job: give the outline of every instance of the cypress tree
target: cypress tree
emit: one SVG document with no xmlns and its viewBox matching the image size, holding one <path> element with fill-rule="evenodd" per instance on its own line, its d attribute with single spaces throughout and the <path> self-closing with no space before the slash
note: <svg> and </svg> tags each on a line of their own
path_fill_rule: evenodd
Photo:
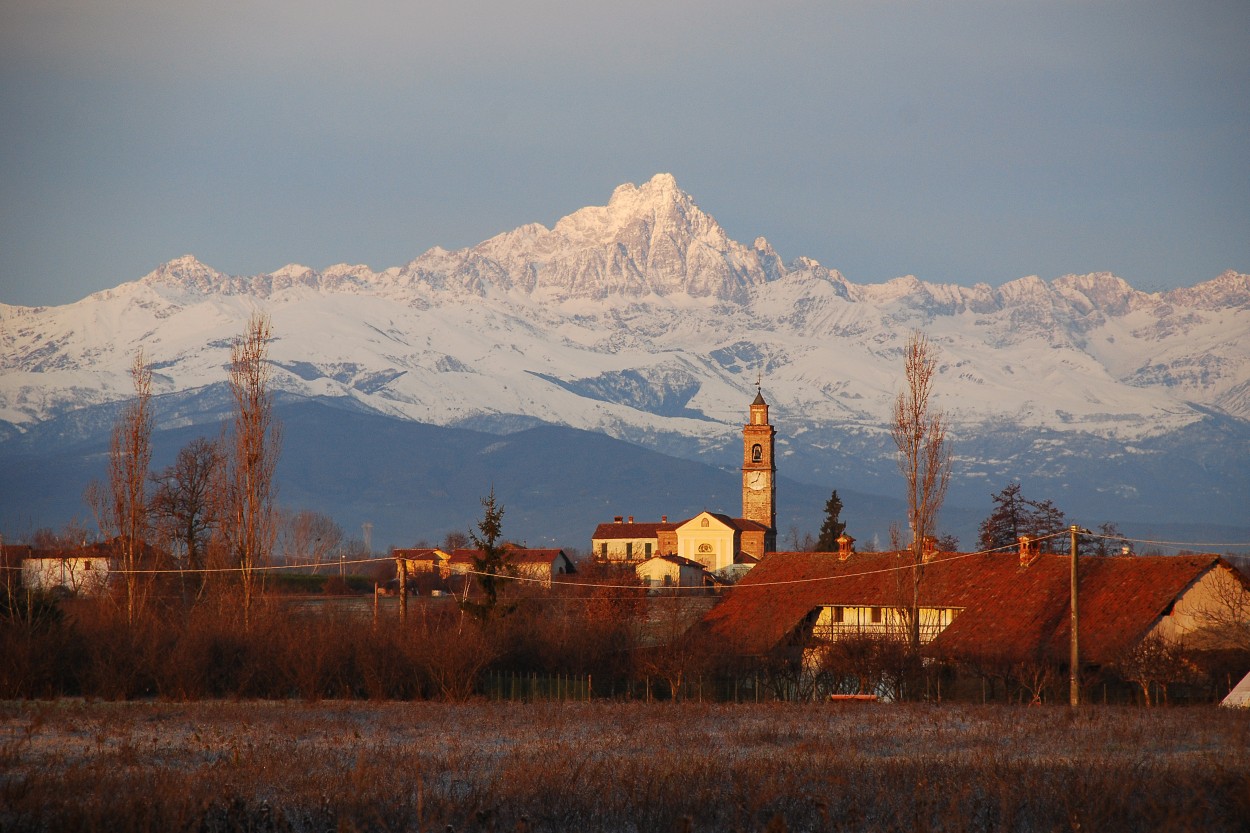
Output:
<svg viewBox="0 0 1250 833">
<path fill-rule="evenodd" d="M 835 489 L 826 504 L 825 509 L 826 517 L 815 546 L 815 552 L 831 552 L 837 549 L 836 540 L 845 532 L 846 524 L 840 521 L 840 515 L 843 505 Z"/>
</svg>

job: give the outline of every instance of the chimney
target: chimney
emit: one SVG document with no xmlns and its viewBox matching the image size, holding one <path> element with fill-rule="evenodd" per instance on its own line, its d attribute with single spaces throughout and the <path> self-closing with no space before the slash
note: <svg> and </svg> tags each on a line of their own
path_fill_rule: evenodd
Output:
<svg viewBox="0 0 1250 833">
<path fill-rule="evenodd" d="M 665 523 L 665 525 L 668 521 L 668 516 L 666 515 L 662 515 L 661 518 L 661 523 Z"/>
<path fill-rule="evenodd" d="M 839 560 L 846 560 L 852 554 L 853 550 L 854 539 L 844 532 L 836 541 Z"/>
<path fill-rule="evenodd" d="M 614 522 L 618 524 L 619 524 L 623 522 L 623 516 L 615 516 L 614 518 Z"/>
<path fill-rule="evenodd" d="M 1020 566 L 1025 568 L 1034 561 L 1038 555 L 1037 542 L 1026 535 L 1018 537 Z"/>
<path fill-rule="evenodd" d="M 924 537 L 922 549 L 922 562 L 927 563 L 933 559 L 937 552 L 937 542 L 936 537 L 928 535 Z"/>
<path fill-rule="evenodd" d="M 1126 556 L 1132 556 L 1133 554 L 1132 547 L 1128 545 L 1124 545 L 1121 549 L 1121 555 Z"/>
<path fill-rule="evenodd" d="M 633 525 L 634 521 L 634 516 L 628 516 L 628 523 Z"/>
</svg>

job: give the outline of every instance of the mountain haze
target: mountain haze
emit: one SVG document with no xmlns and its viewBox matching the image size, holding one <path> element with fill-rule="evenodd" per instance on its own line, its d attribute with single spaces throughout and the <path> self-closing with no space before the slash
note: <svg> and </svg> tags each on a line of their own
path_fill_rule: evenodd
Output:
<svg viewBox="0 0 1250 833">
<path fill-rule="evenodd" d="M 270 346 L 274 386 L 287 400 L 329 402 L 338 413 L 503 435 L 547 425 L 601 434 L 669 455 L 737 471 L 741 425 L 760 378 L 778 433 L 779 474 L 827 496 L 829 489 L 890 496 L 900 492 L 887 423 L 900 380 L 902 349 L 912 329 L 924 330 L 942 353 L 936 403 L 951 413 L 956 462 L 950 509 L 987 514 L 990 494 L 1019 479 L 1029 496 L 1051 498 L 1075 520 L 1249 527 L 1250 518 L 1250 276 L 1232 271 L 1182 290 L 1147 294 L 1109 273 L 1012 280 L 997 287 L 930 284 L 908 275 L 879 285 L 860 285 L 806 257 L 785 262 L 764 239 L 738 244 L 665 173 L 640 186 L 620 185 L 605 206 L 581 208 L 548 227 L 533 223 L 459 251 L 432 249 L 405 265 L 375 272 L 364 266 L 336 265 L 320 271 L 294 264 L 259 276 L 227 276 L 185 255 L 136 280 L 59 307 L 0 307 L 0 461 L 20 452 L 27 462 L 61 447 L 107 433 L 109 407 L 130 394 L 129 364 L 140 346 L 152 362 L 162 428 L 214 425 L 229 408 L 221 389 L 231 343 L 255 308 L 270 313 L 276 338 Z M 586 539 L 596 522 L 640 508 L 582 508 Z M 447 530 L 396 530 L 397 542 Z M 562 441 L 534 439 L 559 459 Z M 737 513 L 736 490 L 724 505 L 707 507 Z M 494 483 L 506 503 L 510 484 Z M 967 519 L 958 526 L 969 545 Z"/>
</svg>

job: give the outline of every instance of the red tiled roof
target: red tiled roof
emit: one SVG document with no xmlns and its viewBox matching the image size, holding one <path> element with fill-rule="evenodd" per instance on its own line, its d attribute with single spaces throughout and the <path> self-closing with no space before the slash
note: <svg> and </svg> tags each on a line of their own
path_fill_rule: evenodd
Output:
<svg viewBox="0 0 1250 833">
<path fill-rule="evenodd" d="M 471 562 L 474 558 L 478 558 L 482 556 L 482 550 L 474 549 L 456 548 L 449 553 L 449 563 L 455 564 Z"/>
<path fill-rule="evenodd" d="M 657 555 L 648 560 L 664 560 L 679 566 L 688 567 L 694 567 L 700 569 L 705 569 L 703 564 L 688 558 L 674 554 L 667 554 L 663 555 Z"/>
<path fill-rule="evenodd" d="M 550 564 L 558 557 L 563 554 L 563 550 L 556 548 L 525 548 L 506 545 L 502 548 L 507 552 L 506 561 L 513 564 Z M 481 549 L 455 549 L 450 554 L 449 563 L 458 564 L 471 563 L 474 558 L 479 558 L 483 555 Z"/>
<path fill-rule="evenodd" d="M 437 548 L 397 548 L 393 550 L 393 557 L 398 558 L 403 558 L 409 560 L 420 560 L 433 559 L 438 551 Z"/>
<path fill-rule="evenodd" d="M 1080 651 L 1083 662 L 1103 664 L 1113 662 L 1138 643 L 1193 583 L 1221 563 L 1217 556 L 1129 557 L 1082 558 L 1078 575 L 1080 628 Z M 1067 556 L 1042 556 L 1027 568 L 1017 570 L 1021 580 L 1007 585 L 1004 592 L 985 595 L 941 633 L 930 647 L 933 654 L 986 659 L 1043 659 L 1061 661 L 1068 657 L 1070 634 L 1070 562 Z"/>
<path fill-rule="evenodd" d="M 113 542 L 95 542 L 78 546 L 59 547 L 39 549 L 27 544 L 8 544 L 0 545 L 0 555 L 8 562 L 14 564 L 26 559 L 100 558 L 108 558 L 114 555 Z M 143 555 L 150 558 L 156 551 L 152 545 L 144 543 L 143 548 Z"/>
<path fill-rule="evenodd" d="M 556 548 L 537 549 L 521 548 L 508 548 L 507 561 L 518 564 L 535 563 L 550 564 L 558 557 L 563 555 L 563 550 Z"/>
<path fill-rule="evenodd" d="M 591 539 L 602 539 L 606 540 L 619 539 L 631 539 L 656 538 L 661 530 L 672 530 L 676 528 L 676 524 L 670 523 L 656 523 L 644 522 L 636 523 L 599 523 Z"/>
<path fill-rule="evenodd" d="M 1070 562 L 1066 556 L 1044 555 L 1023 568 L 1015 554 L 963 555 L 941 553 L 924 566 L 920 606 L 963 609 L 930 647 L 931 653 L 951 656 L 1012 658 L 1067 657 Z M 830 553 L 769 553 L 706 617 L 707 624 L 743 654 L 765 653 L 786 638 L 809 612 L 823 605 L 902 607 L 911 602 L 910 553 L 857 553 L 844 561 Z M 1080 563 L 1081 651 L 1087 662 L 1106 662 L 1141 638 L 1184 590 L 1219 562 L 1217 556 L 1084 558 Z"/>
</svg>

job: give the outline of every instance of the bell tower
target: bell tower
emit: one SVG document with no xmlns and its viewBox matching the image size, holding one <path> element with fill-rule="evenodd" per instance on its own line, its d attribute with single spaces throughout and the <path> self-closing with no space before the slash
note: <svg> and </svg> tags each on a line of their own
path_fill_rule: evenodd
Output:
<svg viewBox="0 0 1250 833">
<path fill-rule="evenodd" d="M 774 457 L 775 443 L 775 430 L 768 420 L 768 404 L 763 398 L 760 384 L 757 380 L 757 394 L 749 409 L 749 420 L 743 429 L 744 451 L 742 470 L 742 517 L 762 524 L 768 528 L 765 551 L 774 551 L 776 538 L 775 481 L 776 470 Z"/>
</svg>

